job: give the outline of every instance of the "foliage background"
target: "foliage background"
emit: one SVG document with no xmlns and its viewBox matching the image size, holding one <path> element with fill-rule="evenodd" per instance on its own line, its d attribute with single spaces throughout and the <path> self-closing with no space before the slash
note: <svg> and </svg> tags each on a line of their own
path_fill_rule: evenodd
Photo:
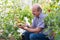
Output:
<svg viewBox="0 0 60 40">
<path fill-rule="evenodd" d="M 55 40 L 59 40 L 60 38 L 60 30 L 59 32 L 60 28 L 60 16 L 59 18 L 60 14 L 60 0 L 41 0 L 43 1 L 39 0 L 0 0 L 0 31 L 4 31 L 2 32 L 0 32 L 0 38 L 3 38 L 7 40 L 10 39 L 8 38 L 12 36 L 16 39 L 14 40 L 21 40 L 21 33 L 16 30 L 20 30 L 19 29 L 16 24 L 17 23 L 16 19 L 18 19 L 19 22 L 19 20 L 24 21 L 24 17 L 27 17 L 29 20 L 30 25 L 32 22 L 33 14 L 32 16 L 31 8 L 33 4 L 38 3 L 41 5 L 41 9 L 42 8 L 44 13 L 49 15 L 48 16 L 47 18 L 46 16 L 45 22 L 46 20 L 45 24 L 46 23 L 48 27 L 49 28 L 47 29 L 52 28 L 54 32 L 56 32 Z"/>
</svg>

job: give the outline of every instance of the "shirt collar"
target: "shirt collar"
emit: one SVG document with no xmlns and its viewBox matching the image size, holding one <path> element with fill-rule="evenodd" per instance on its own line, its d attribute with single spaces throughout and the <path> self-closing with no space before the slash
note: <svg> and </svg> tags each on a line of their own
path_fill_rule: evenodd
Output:
<svg viewBox="0 0 60 40">
<path fill-rule="evenodd" d="M 37 18 L 43 18 L 44 14 L 41 12 L 39 15 L 39 17 L 34 17 Z"/>
</svg>

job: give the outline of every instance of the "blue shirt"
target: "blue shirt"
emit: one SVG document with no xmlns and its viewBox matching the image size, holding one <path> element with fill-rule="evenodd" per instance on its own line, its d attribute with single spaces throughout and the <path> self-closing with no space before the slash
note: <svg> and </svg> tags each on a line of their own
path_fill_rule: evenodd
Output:
<svg viewBox="0 0 60 40">
<path fill-rule="evenodd" d="M 34 17 L 32 24 L 33 28 L 40 27 L 40 28 L 44 28 L 44 19 L 45 17 L 43 13 L 40 13 L 39 18 L 38 17 Z"/>
</svg>

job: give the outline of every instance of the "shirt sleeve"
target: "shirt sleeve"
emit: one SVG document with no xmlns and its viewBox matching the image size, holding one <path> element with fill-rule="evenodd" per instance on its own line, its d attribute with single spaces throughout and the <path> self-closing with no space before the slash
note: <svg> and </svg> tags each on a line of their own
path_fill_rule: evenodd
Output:
<svg viewBox="0 0 60 40">
<path fill-rule="evenodd" d="M 37 27 L 44 28 L 45 23 L 44 25 L 44 19 L 41 19 L 38 24 Z"/>
</svg>

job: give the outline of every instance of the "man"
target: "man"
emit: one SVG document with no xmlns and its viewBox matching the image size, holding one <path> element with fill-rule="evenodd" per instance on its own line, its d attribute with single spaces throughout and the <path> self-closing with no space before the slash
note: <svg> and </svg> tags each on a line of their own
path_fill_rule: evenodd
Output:
<svg viewBox="0 0 60 40">
<path fill-rule="evenodd" d="M 33 5 L 32 9 L 32 13 L 34 16 L 34 17 L 33 21 L 32 26 L 28 27 L 22 26 L 18 26 L 21 28 L 27 31 L 25 33 L 24 31 L 25 40 L 50 40 L 43 34 L 44 24 L 44 13 L 43 15 L 42 10 L 38 4 L 34 4 L 36 5 Z"/>
</svg>

